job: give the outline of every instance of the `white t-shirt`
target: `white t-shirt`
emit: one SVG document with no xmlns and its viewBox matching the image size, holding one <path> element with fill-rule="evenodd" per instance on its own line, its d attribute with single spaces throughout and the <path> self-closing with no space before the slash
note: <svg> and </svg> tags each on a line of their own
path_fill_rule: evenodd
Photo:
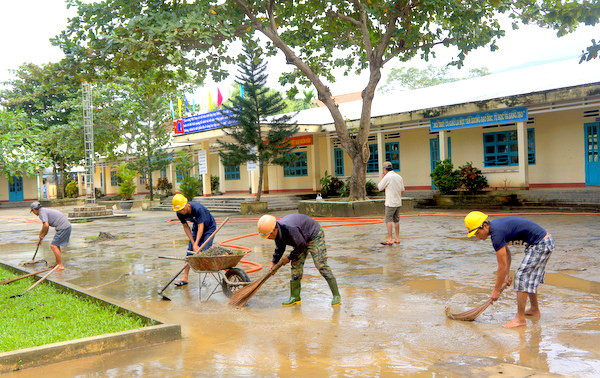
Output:
<svg viewBox="0 0 600 378">
<path fill-rule="evenodd" d="M 405 189 L 402 177 L 393 171 L 389 171 L 382 179 L 378 184 L 379 191 L 385 190 L 385 206 L 392 207 L 398 207 L 402 206 L 402 193 Z"/>
</svg>

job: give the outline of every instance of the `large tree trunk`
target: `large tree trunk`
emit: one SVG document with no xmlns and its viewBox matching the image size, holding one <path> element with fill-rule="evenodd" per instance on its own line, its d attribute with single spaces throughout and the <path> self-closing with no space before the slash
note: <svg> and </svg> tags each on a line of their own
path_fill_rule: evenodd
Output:
<svg viewBox="0 0 600 378">
<path fill-rule="evenodd" d="M 258 189 L 256 199 L 257 202 L 260 201 L 262 193 L 263 179 L 263 162 L 261 161 L 259 161 L 259 178 Z"/>
</svg>

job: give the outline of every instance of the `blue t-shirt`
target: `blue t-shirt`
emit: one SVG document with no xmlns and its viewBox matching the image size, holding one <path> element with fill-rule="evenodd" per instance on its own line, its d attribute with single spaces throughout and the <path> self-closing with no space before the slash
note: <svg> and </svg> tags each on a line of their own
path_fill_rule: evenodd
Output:
<svg viewBox="0 0 600 378">
<path fill-rule="evenodd" d="M 295 261 L 300 253 L 306 249 L 308 242 L 315 238 L 321 229 L 320 224 L 313 219 L 303 214 L 290 214 L 277 221 L 276 226 L 278 230 L 275 240 L 276 246 L 273 256 L 273 262 L 276 263 L 279 261 L 285 250 L 288 244 L 294 248 L 289 256 L 291 261 Z"/>
<path fill-rule="evenodd" d="M 543 239 L 547 233 L 547 231 L 537 224 L 529 220 L 517 217 L 505 217 L 490 221 L 490 232 L 491 240 L 495 251 L 497 251 L 508 244 L 519 244 L 526 243 L 530 245 L 538 244 Z"/>
<path fill-rule="evenodd" d="M 207 208 L 199 203 L 193 202 L 189 202 L 192 210 L 190 214 L 186 215 L 183 215 L 179 213 L 176 213 L 178 217 L 182 224 L 184 224 L 189 221 L 193 222 L 192 232 L 195 237 L 198 227 L 198 225 L 204 223 L 204 235 L 209 231 L 216 229 L 216 223 L 212 215 Z"/>
</svg>

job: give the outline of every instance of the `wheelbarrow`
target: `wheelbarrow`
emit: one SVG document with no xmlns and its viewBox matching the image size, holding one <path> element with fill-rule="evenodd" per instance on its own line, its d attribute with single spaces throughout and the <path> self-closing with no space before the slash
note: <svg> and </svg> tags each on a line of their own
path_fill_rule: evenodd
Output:
<svg viewBox="0 0 600 378">
<path fill-rule="evenodd" d="M 227 298 L 231 298 L 234 292 L 246 285 L 250 283 L 250 279 L 244 270 L 236 266 L 243 257 L 244 253 L 240 251 L 232 255 L 209 256 L 191 255 L 184 258 L 180 258 L 168 256 L 159 256 L 159 258 L 175 260 L 182 260 L 187 262 L 194 272 L 199 273 L 199 297 L 202 302 L 202 288 L 211 277 L 215 280 L 217 284 L 205 300 L 206 302 L 214 293 L 222 292 Z"/>
</svg>

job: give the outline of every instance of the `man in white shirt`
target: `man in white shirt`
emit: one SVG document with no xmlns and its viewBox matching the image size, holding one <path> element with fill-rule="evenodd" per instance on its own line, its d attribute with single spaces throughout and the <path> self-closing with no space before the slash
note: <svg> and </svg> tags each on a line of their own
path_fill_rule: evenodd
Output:
<svg viewBox="0 0 600 378">
<path fill-rule="evenodd" d="M 379 191 L 385 190 L 385 221 L 387 228 L 388 236 L 387 240 L 380 243 L 383 245 L 392 245 L 395 243 L 400 243 L 400 233 L 399 216 L 400 208 L 402 205 L 402 193 L 405 189 L 402 177 L 394 172 L 391 162 L 383 162 L 382 180 L 378 184 Z M 395 231 L 396 237 L 394 240 L 392 231 L 394 227 Z"/>
</svg>

